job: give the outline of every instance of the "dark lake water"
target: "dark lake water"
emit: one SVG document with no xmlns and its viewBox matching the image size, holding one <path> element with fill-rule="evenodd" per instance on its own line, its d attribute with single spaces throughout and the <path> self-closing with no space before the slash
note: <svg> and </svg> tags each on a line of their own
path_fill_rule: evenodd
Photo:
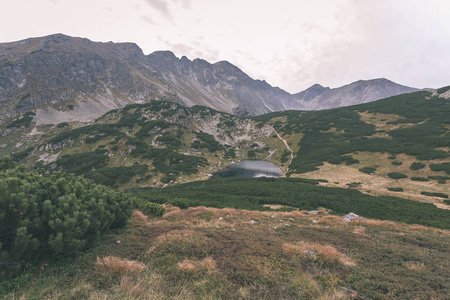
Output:
<svg viewBox="0 0 450 300">
<path fill-rule="evenodd" d="M 281 169 L 273 163 L 265 161 L 259 160 L 245 160 L 230 166 L 224 169 L 213 174 L 213 178 L 231 178 L 254 177 L 279 177 L 281 173 Z"/>
</svg>

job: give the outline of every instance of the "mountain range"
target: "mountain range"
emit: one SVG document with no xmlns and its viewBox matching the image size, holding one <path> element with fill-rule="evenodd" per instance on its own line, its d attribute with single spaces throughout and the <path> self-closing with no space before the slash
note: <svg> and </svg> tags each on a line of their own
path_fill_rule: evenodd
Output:
<svg viewBox="0 0 450 300">
<path fill-rule="evenodd" d="M 386 79 L 361 80 L 342 87 L 332 89 L 317 84 L 297 94 L 291 94 L 264 81 L 252 79 L 236 66 L 226 61 L 221 61 L 213 64 L 201 59 L 190 60 L 184 56 L 179 58 L 169 51 L 156 51 L 146 56 L 137 45 L 132 43 L 93 42 L 87 39 L 56 34 L 48 36 L 0 44 L 0 121 L 14 118 L 29 111 L 35 112 L 34 121 L 38 124 L 43 124 L 76 121 L 91 121 L 112 109 L 123 107 L 128 104 L 147 102 L 152 99 L 173 101 L 186 106 L 202 105 L 224 112 L 242 116 L 248 115 L 253 116 L 277 111 L 292 110 L 318 110 L 364 103 L 391 96 L 416 91 L 417 89 L 400 85 Z"/>
</svg>

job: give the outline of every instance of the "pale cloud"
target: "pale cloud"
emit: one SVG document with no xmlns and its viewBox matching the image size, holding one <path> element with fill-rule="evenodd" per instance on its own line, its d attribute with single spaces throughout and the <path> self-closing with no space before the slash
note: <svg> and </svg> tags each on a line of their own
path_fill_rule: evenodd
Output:
<svg viewBox="0 0 450 300">
<path fill-rule="evenodd" d="M 172 17 L 171 12 L 170 14 L 169 8 L 168 1 L 162 0 L 146 0 L 144 1 L 150 5 L 150 6 L 158 11 L 167 17 L 171 19 Z"/>
<path fill-rule="evenodd" d="M 85 37 L 95 41 L 135 42 L 148 54 L 157 50 L 171 50 L 179 57 L 184 55 L 191 59 L 202 58 L 212 63 L 222 60 L 231 62 L 255 79 L 260 79 L 291 92 L 298 92 L 317 82 L 325 86 L 337 87 L 361 79 L 385 77 L 399 83 L 417 87 L 437 87 L 450 84 L 450 20 L 447 15 L 450 10 L 450 2 L 446 0 L 327 0 L 216 0 L 212 1 L 198 0 L 86 0 L 70 1 L 50 0 L 44 1 L 17 0 L 8 2 L 3 9 L 9 13 L 0 18 L 0 43 L 60 32 L 70 35 Z M 22 16 L 19 22 L 17 15 Z"/>
<path fill-rule="evenodd" d="M 148 23 L 148 24 L 153 25 L 157 25 L 157 24 L 151 17 L 147 15 L 143 15 L 142 17 L 141 15 L 141 19 Z"/>
</svg>

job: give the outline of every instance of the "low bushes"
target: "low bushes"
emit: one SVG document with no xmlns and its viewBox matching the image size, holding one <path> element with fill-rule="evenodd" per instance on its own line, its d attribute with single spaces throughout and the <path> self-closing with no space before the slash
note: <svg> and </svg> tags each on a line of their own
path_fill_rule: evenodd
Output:
<svg viewBox="0 0 450 300">
<path fill-rule="evenodd" d="M 393 179 L 398 179 L 407 178 L 408 176 L 402 173 L 395 172 L 391 172 L 391 173 L 386 174 L 389 175 L 387 176 Z"/>
<path fill-rule="evenodd" d="M 16 262 L 24 262 L 38 260 L 42 258 L 51 258 L 63 256 L 72 256 L 92 245 L 103 233 L 113 228 L 121 227 L 125 225 L 131 212 L 129 197 L 121 192 L 114 192 L 101 185 L 96 185 L 90 180 L 70 174 L 59 172 L 48 174 L 29 173 L 24 171 L 24 167 L 19 167 L 15 169 L 0 172 L 0 263 L 9 264 Z"/>
<path fill-rule="evenodd" d="M 367 174 L 373 174 L 376 170 L 376 168 L 374 167 L 364 167 L 360 169 L 359 170 L 359 171 Z"/>
<path fill-rule="evenodd" d="M 388 190 L 391 191 L 398 192 L 402 192 L 405 190 L 401 187 L 389 187 Z"/>
<path fill-rule="evenodd" d="M 430 192 L 422 191 L 421 194 L 423 195 L 437 197 L 444 198 L 448 198 L 449 196 L 447 194 L 435 192 Z"/>
<path fill-rule="evenodd" d="M 426 165 L 422 163 L 418 162 L 415 162 L 411 164 L 409 168 L 412 170 L 416 170 L 423 169 Z"/>
</svg>

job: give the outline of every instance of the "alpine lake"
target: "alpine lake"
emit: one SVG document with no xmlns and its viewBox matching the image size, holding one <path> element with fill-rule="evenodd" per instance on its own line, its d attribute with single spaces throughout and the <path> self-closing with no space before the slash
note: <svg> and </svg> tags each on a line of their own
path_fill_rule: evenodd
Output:
<svg viewBox="0 0 450 300">
<path fill-rule="evenodd" d="M 260 177 L 279 177 L 281 174 L 281 169 L 273 163 L 261 160 L 244 160 L 240 162 L 232 165 L 213 174 L 212 178 L 237 178 Z"/>
</svg>

